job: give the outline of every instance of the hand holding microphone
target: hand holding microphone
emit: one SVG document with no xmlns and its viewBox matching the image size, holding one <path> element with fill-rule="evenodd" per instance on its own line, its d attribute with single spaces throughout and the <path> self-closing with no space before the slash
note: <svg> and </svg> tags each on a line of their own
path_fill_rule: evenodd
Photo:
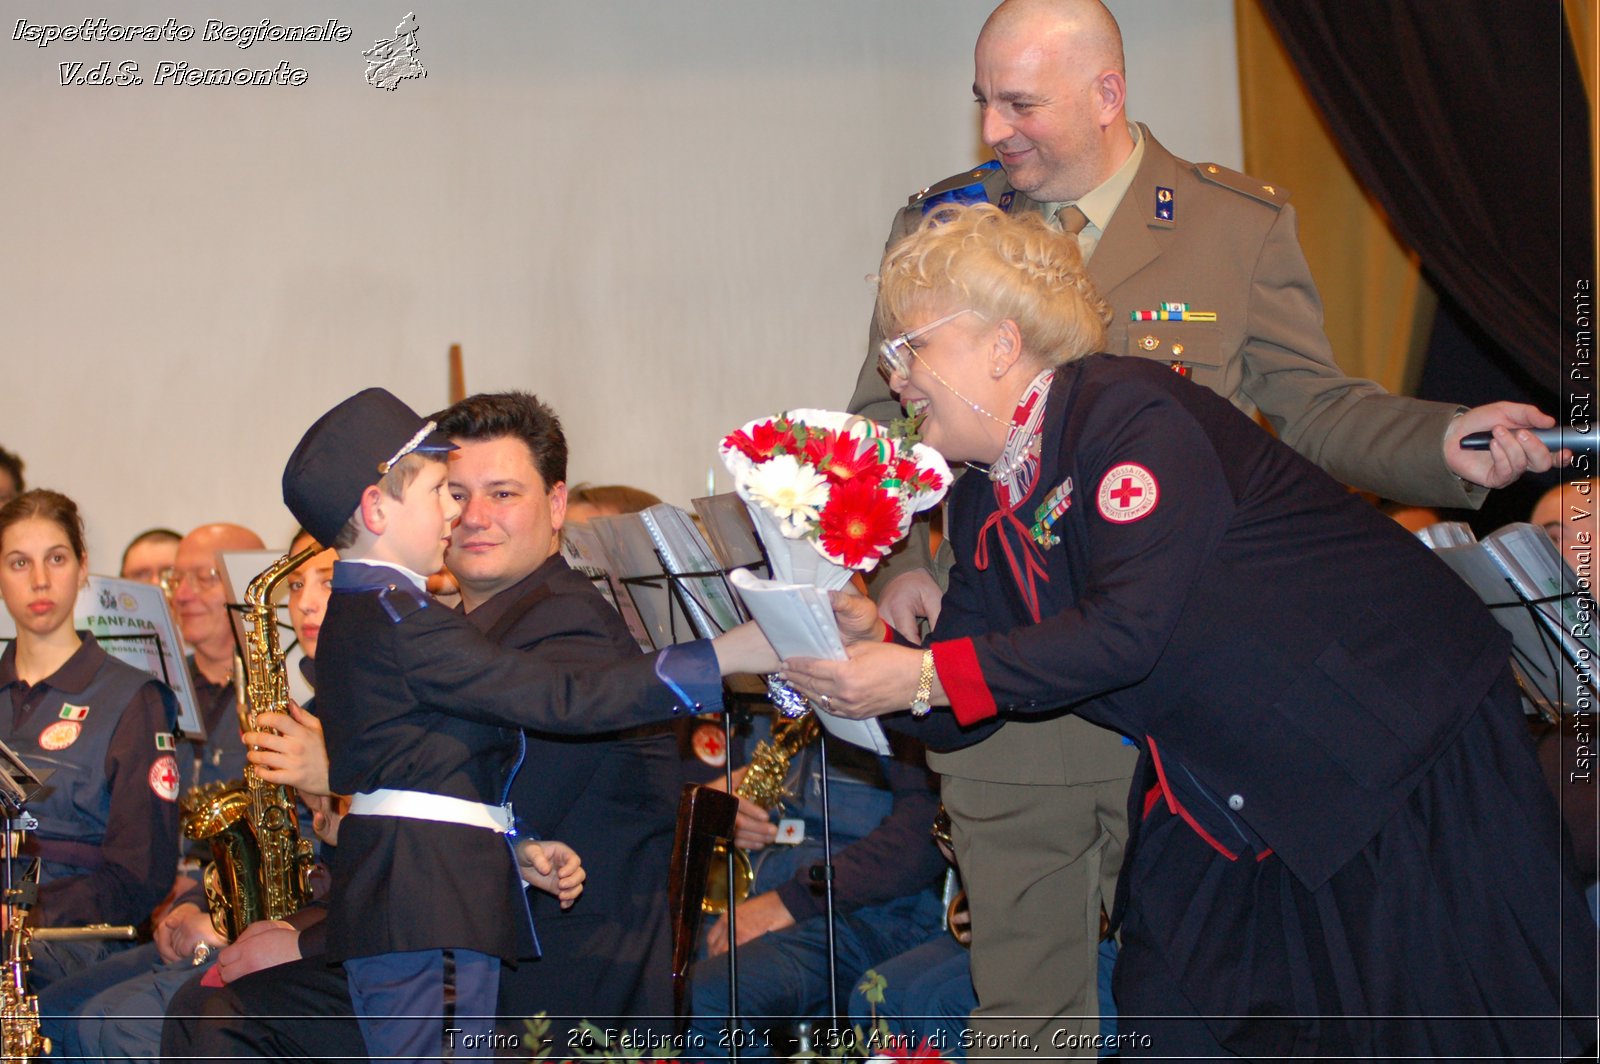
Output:
<svg viewBox="0 0 1600 1064">
<path fill-rule="evenodd" d="M 1514 482 L 1526 472 L 1541 473 L 1553 467 L 1565 467 L 1571 460 L 1574 445 L 1581 446 L 1576 430 L 1556 428 L 1555 419 L 1530 405 L 1507 402 L 1498 402 L 1477 407 L 1455 416 L 1446 431 L 1443 456 L 1448 469 L 1463 481 L 1489 489 L 1502 488 Z"/>
<path fill-rule="evenodd" d="M 1595 454 L 1600 442 L 1600 434 L 1592 424 L 1584 428 L 1570 426 L 1527 430 L 1534 439 L 1551 451 L 1558 451 L 1564 448 L 1576 453 Z M 1460 440 L 1460 447 L 1465 450 L 1482 451 L 1489 450 L 1493 432 L 1481 431 L 1468 434 Z"/>
</svg>

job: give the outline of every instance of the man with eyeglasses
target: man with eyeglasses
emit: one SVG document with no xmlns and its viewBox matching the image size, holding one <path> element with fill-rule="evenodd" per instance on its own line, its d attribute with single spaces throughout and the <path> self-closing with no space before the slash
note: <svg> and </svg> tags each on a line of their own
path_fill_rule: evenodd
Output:
<svg viewBox="0 0 1600 1064">
<path fill-rule="evenodd" d="M 989 16 L 976 42 L 974 87 L 984 140 L 997 159 L 919 192 L 896 217 L 888 243 L 895 244 L 943 202 L 990 202 L 1009 212 L 1038 211 L 1077 236 L 1089 276 L 1114 311 L 1106 348 L 1114 354 L 1157 360 L 1251 412 L 1261 409 L 1284 441 L 1344 482 L 1414 504 L 1480 506 L 1486 490 L 1550 467 L 1553 457 L 1524 430 L 1553 423 L 1533 407 L 1501 402 L 1472 410 L 1389 395 L 1374 383 L 1343 375 L 1322 329 L 1320 300 L 1297 240 L 1294 213 L 1282 189 L 1216 165 L 1190 163 L 1168 154 L 1146 127 L 1128 121 L 1121 29 L 1100 0 L 1006 0 Z M 991 1032 L 1095 1034 L 1094 944 L 1102 898 L 1109 909 L 1128 831 L 1126 799 L 1135 750 L 1115 734 L 1066 716 L 1034 722 L 1013 721 L 967 748 L 929 755 L 952 817 L 973 914 L 974 1029 Z M 909 637 L 938 616 L 940 597 L 925 530 L 877 568 L 871 588 L 884 618 Z M 878 363 L 915 356 L 902 337 L 883 352 L 875 328 L 849 409 L 882 421 L 901 415 Z M 969 847 L 978 823 L 1028 823 L 1039 845 L 1013 848 L 1002 863 L 975 859 Z M 1494 430 L 1493 451 L 1468 453 L 1456 445 L 1464 432 Z"/>
<path fill-rule="evenodd" d="M 205 741 L 189 740 L 193 758 L 192 770 L 185 774 L 186 784 L 196 785 L 242 778 L 245 758 L 237 715 L 237 696 L 234 687 L 236 647 L 220 571 L 222 552 L 263 549 L 263 542 L 254 532 L 236 524 L 216 523 L 198 526 L 181 539 L 174 565 L 163 573 L 163 585 L 171 598 L 182 638 L 191 650 L 189 665 L 206 734 Z"/>
</svg>

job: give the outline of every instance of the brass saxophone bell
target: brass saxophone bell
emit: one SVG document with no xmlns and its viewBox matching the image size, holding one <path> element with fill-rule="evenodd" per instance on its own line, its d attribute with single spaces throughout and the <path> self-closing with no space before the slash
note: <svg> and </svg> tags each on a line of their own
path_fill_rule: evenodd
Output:
<svg viewBox="0 0 1600 1064">
<path fill-rule="evenodd" d="M 949 894 L 959 882 L 953 865 L 946 886 L 946 891 L 949 898 L 946 910 L 944 926 L 953 939 L 964 948 L 970 948 L 971 937 L 970 916 L 966 890 L 962 889 Z M 946 851 L 947 858 L 953 859 L 952 819 L 941 801 L 930 829 L 930 836 Z M 958 917 L 964 917 L 958 924 Z"/>
<path fill-rule="evenodd" d="M 713 915 L 720 915 L 728 910 L 729 902 L 727 857 L 729 849 L 726 843 L 717 843 L 713 850 L 707 877 L 705 893 L 701 903 L 702 912 Z M 733 849 L 734 872 L 732 900 L 735 905 L 743 902 L 748 897 L 753 876 L 752 866 L 748 855 L 744 850 Z"/>
<path fill-rule="evenodd" d="M 964 948 L 970 948 L 971 940 L 970 915 L 966 891 L 962 890 L 951 899 L 946 910 L 945 926 L 952 938 Z M 966 917 L 958 923 L 958 917 Z"/>
<path fill-rule="evenodd" d="M 798 718 L 774 717 L 770 740 L 757 743 L 735 794 L 768 810 L 776 809 L 788 794 L 785 783 L 791 759 L 820 733 L 820 726 L 813 714 Z M 720 842 L 713 852 L 701 905 L 702 912 L 718 916 L 727 911 L 730 897 L 726 857 L 728 845 Z M 735 848 L 732 903 L 736 905 L 748 897 L 753 876 L 752 866 L 747 853 Z"/>
</svg>

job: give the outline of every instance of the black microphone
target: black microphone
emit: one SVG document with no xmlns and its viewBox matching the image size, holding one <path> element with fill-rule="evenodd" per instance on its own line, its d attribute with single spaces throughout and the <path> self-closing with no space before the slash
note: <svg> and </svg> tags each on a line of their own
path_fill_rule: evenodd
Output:
<svg viewBox="0 0 1600 1064">
<path fill-rule="evenodd" d="M 1553 452 L 1567 447 L 1575 453 L 1595 454 L 1600 446 L 1600 435 L 1592 425 L 1585 430 L 1570 426 L 1545 429 L 1528 429 L 1535 439 Z M 1461 439 L 1460 448 L 1467 450 L 1488 450 L 1493 434 L 1487 431 L 1471 433 Z"/>
</svg>

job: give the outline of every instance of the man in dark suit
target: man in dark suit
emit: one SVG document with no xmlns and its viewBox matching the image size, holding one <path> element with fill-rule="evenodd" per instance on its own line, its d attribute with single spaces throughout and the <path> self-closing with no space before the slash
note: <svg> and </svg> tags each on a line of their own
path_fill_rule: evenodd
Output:
<svg viewBox="0 0 1600 1064">
<path fill-rule="evenodd" d="M 665 902 L 678 787 L 677 746 L 668 724 L 598 737 L 566 737 L 529 732 L 527 756 L 513 783 L 512 801 L 528 830 L 569 843 L 582 857 L 589 873 L 584 896 L 573 909 L 561 912 L 554 897 L 530 895 L 543 958 L 502 974 L 501 1016 L 520 1029 L 519 1017 L 539 1012 L 624 1031 L 671 1023 L 671 927 Z M 502 646 L 517 647 L 536 659 L 567 662 L 633 657 L 638 649 L 616 611 L 559 556 L 559 535 L 566 509 L 566 443 L 558 420 L 550 409 L 531 395 L 508 393 L 470 397 L 439 415 L 440 427 L 459 447 L 451 456 L 449 487 L 463 508 L 446 557 L 469 620 Z M 551 1031 L 566 1046 L 567 1024 Z"/>
<path fill-rule="evenodd" d="M 1473 410 L 1394 396 L 1339 371 L 1321 325 L 1321 304 L 1296 237 L 1295 214 L 1282 189 L 1217 165 L 1188 163 L 1167 153 L 1144 126 L 1127 121 L 1121 31 L 1099 0 L 1006 0 L 990 15 L 976 44 L 974 88 L 982 113 L 982 136 L 999 160 L 919 192 L 897 216 L 888 241 L 893 246 L 941 202 L 991 202 L 1010 212 L 1039 211 L 1077 233 L 1092 282 L 1114 310 L 1107 350 L 1159 361 L 1251 412 L 1262 411 L 1284 441 L 1341 480 L 1395 499 L 1452 507 L 1479 505 L 1485 488 L 1503 486 L 1528 469 L 1548 469 L 1550 455 L 1519 428 L 1553 423 L 1530 407 L 1499 403 Z M 1093 1034 L 1096 1009 L 1094 962 L 1102 899 L 1110 898 L 1128 828 L 1122 803 L 1135 753 L 1120 737 L 1069 715 L 1044 722 L 1012 721 L 976 746 L 930 757 L 961 839 L 963 820 L 1011 823 L 1021 837 L 1050 839 L 1050 846 L 1003 846 L 994 856 L 960 853 L 978 935 L 971 956 L 980 1003 L 973 1026 L 1002 1035 L 1016 1028 L 1011 1016 L 1078 1017 L 1072 1022 L 1037 1019 L 1038 1033 L 1066 1025 L 1073 1034 Z M 884 563 L 872 587 L 885 617 L 902 631 L 916 631 L 916 617 L 938 618 L 940 594 L 922 532 Z M 876 365 L 876 328 L 849 409 L 883 421 L 901 413 Z M 1497 441 L 1493 452 L 1465 452 L 1455 445 L 1462 433 L 1494 428 Z M 1159 312 L 1172 302 L 1212 319 L 1130 321 L 1134 312 Z"/>
</svg>

